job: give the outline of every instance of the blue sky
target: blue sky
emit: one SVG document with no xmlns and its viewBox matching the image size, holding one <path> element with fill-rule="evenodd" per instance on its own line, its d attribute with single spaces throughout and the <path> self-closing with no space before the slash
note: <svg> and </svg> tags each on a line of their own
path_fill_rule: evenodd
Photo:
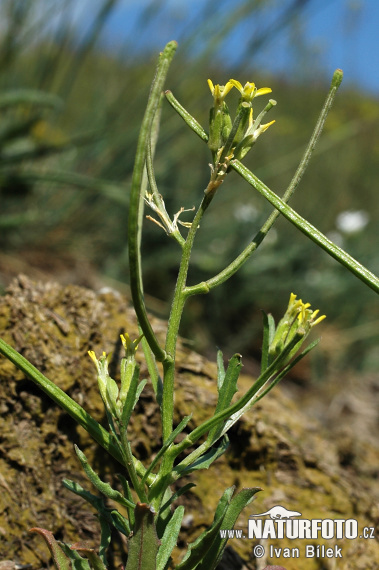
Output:
<svg viewBox="0 0 379 570">
<path fill-rule="evenodd" d="M 379 96 L 379 2 L 375 0 L 337 0 L 329 2 L 321 11 L 316 11 L 307 23 L 307 36 L 313 42 L 321 46 L 323 64 L 329 76 L 337 66 L 343 69 L 346 81 L 355 83 Z"/>
<path fill-rule="evenodd" d="M 303 46 L 294 44 L 291 28 L 287 26 L 274 35 L 272 40 L 257 52 L 254 65 L 285 75 L 293 72 L 295 59 L 299 64 L 299 54 L 306 45 L 307 74 L 318 73 L 329 79 L 336 68 L 343 68 L 345 85 L 352 84 L 379 96 L 379 0 L 311 0 L 297 23 L 297 30 L 304 41 Z M 185 40 L 195 31 L 198 46 L 204 45 L 207 39 L 217 33 L 218 18 L 232 17 L 243 0 L 223 0 L 206 2 L 201 0 L 157 0 L 152 2 L 148 0 L 120 0 L 108 20 L 102 36 L 104 42 L 114 49 L 129 42 L 126 51 L 135 55 L 144 51 L 159 51 L 168 40 L 179 39 L 181 49 L 188 49 L 189 55 L 196 47 L 196 43 L 188 47 Z M 266 0 L 265 8 L 259 17 L 247 19 L 230 34 L 217 55 L 229 66 L 237 65 L 243 55 L 247 44 L 266 26 L 275 24 L 281 13 L 281 9 L 294 0 Z M 74 4 L 80 33 L 84 33 L 86 24 L 91 21 L 90 15 L 94 15 L 101 0 L 84 0 Z M 199 15 L 206 4 L 214 5 L 212 10 L 205 19 Z M 157 10 L 149 15 L 143 11 L 150 5 Z"/>
</svg>

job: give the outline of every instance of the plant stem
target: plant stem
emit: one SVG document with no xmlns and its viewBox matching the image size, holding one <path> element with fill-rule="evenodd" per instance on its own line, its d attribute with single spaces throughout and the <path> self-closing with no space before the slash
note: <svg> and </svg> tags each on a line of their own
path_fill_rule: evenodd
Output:
<svg viewBox="0 0 379 570">
<path fill-rule="evenodd" d="M 190 287 L 185 288 L 188 296 L 196 294 L 208 293 L 210 290 L 224 282 L 234 275 L 260 245 L 281 213 L 276 209 L 270 215 L 250 243 L 229 266 L 212 278 L 206 281 Z M 283 203 L 288 203 L 295 191 L 306 169 L 317 142 L 321 134 L 325 121 L 333 103 L 338 88 L 342 80 L 342 74 L 341 70 L 336 70 L 333 76 L 330 88 L 322 109 L 311 137 L 298 167 L 293 177 L 282 198 Z"/>
<path fill-rule="evenodd" d="M 128 442 L 127 431 L 120 422 L 119 429 L 122 448 L 124 458 L 124 462 L 132 484 L 134 489 L 138 495 L 141 502 L 147 502 L 147 496 L 144 487 L 140 482 L 138 478 L 137 473 L 135 467 L 134 460 L 129 441 Z"/>
<path fill-rule="evenodd" d="M 160 56 L 155 78 L 153 82 L 149 99 L 143 120 L 138 141 L 134 168 L 133 173 L 130 201 L 128 237 L 129 245 L 130 287 L 134 306 L 140 326 L 157 360 L 162 361 L 166 358 L 166 354 L 159 343 L 148 319 L 143 295 L 142 268 L 140 251 L 144 198 L 143 183 L 146 158 L 146 151 L 155 115 L 158 108 L 162 90 L 166 76 L 177 46 L 176 42 L 169 42 Z"/>
<path fill-rule="evenodd" d="M 285 203 L 271 190 L 240 162 L 236 160 L 232 160 L 230 164 L 247 182 L 257 190 L 287 219 L 308 237 L 366 284 L 377 293 L 379 293 L 379 278 L 372 273 L 346 252 L 340 248 L 330 240 L 316 228 Z"/>
<path fill-rule="evenodd" d="M 162 406 L 163 441 L 166 441 L 172 432 L 173 424 L 174 394 L 174 384 L 175 364 L 176 346 L 180 323 L 186 298 L 185 291 L 186 283 L 191 253 L 194 241 L 199 225 L 204 213 L 212 200 L 213 195 L 205 195 L 202 201 L 191 225 L 187 238 L 183 247 L 183 251 L 169 319 L 168 326 L 165 349 L 166 353 L 171 360 L 166 359 L 163 363 L 164 371 L 164 376 Z"/>
<path fill-rule="evenodd" d="M 283 364 L 294 347 L 303 337 L 303 335 L 296 333 L 292 339 L 279 355 L 265 371 L 255 382 L 251 388 L 237 401 L 207 420 L 199 426 L 198 426 L 179 443 L 173 446 L 169 452 L 172 457 L 175 458 L 186 449 L 191 446 L 203 435 L 209 432 L 214 426 L 218 426 L 222 421 L 227 419 L 249 403 L 255 395 L 276 372 Z M 173 472 L 174 481 L 176 472 L 189 465 L 189 456 L 176 466 Z"/>
</svg>

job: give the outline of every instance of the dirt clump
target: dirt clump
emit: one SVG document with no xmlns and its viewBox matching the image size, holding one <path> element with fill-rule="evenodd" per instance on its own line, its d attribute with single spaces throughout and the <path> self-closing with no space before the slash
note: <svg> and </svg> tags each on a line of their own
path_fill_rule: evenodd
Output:
<svg viewBox="0 0 379 570">
<path fill-rule="evenodd" d="M 187 508 L 177 554 L 212 521 L 216 505 L 225 487 L 260 487 L 264 489 L 242 515 L 236 526 L 247 531 L 249 515 L 266 512 L 276 504 L 300 512 L 305 519 L 357 519 L 360 531 L 365 527 L 377 529 L 379 518 L 377 471 L 379 452 L 374 440 L 366 443 L 365 452 L 372 466 L 361 466 L 360 446 L 348 440 L 341 429 L 341 439 L 326 432 L 320 422 L 310 419 L 280 389 L 276 389 L 253 409 L 231 430 L 229 450 L 207 471 L 199 471 L 192 479 L 197 486 L 180 499 Z M 86 541 L 97 547 L 99 534 L 98 521 L 89 505 L 65 489 L 61 482 L 63 478 L 72 479 L 96 494 L 84 475 L 72 449 L 76 443 L 103 479 L 117 486 L 113 475 L 124 468 L 105 454 L 80 427 L 4 357 L 0 358 L 0 561 L 14 561 L 36 570 L 49 566 L 49 554 L 41 538 L 27 531 L 32 527 L 41 527 L 52 531 L 56 538 L 67 542 Z M 136 338 L 138 332 L 135 314 L 125 298 L 115 291 L 109 289 L 97 292 L 71 285 L 63 286 L 53 283 L 34 282 L 20 275 L 10 285 L 4 297 L 0 298 L 0 335 L 105 426 L 104 413 L 99 394 L 93 364 L 88 357 L 87 350 L 112 353 L 111 375 L 118 380 L 118 367 L 121 356 L 119 336 L 123 331 Z M 188 430 L 212 415 L 216 399 L 216 365 L 190 350 L 181 340 L 178 349 L 175 421 L 190 413 L 194 414 Z M 310 541 L 315 544 L 341 547 L 344 557 L 340 560 L 316 557 L 300 559 L 302 570 L 332 569 L 353 570 L 378 568 L 379 550 L 377 539 L 357 540 Z M 144 462 L 159 449 L 160 420 L 152 389 L 147 384 L 132 421 L 131 432 L 133 452 Z M 270 564 L 283 564 L 287 570 L 298 570 L 300 560 L 269 556 L 270 548 L 304 548 L 304 540 L 270 539 L 260 541 L 267 553 L 259 561 L 252 552 L 257 540 L 233 539 L 228 550 L 235 568 L 261 569 Z M 115 567 L 125 558 L 125 541 L 120 539 L 110 563 Z M 152 327 L 162 342 L 167 323 L 152 317 Z M 253 379 L 242 374 L 238 390 L 245 392 Z M 141 361 L 142 377 L 148 376 L 146 367 Z"/>
</svg>

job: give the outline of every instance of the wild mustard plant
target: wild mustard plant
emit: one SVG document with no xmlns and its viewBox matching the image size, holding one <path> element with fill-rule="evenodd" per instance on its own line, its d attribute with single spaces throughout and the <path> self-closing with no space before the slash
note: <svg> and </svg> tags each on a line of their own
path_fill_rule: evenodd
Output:
<svg viewBox="0 0 379 570">
<path fill-rule="evenodd" d="M 251 81 L 243 85 L 232 78 L 224 87 L 207 80 L 213 100 L 210 112 L 209 134 L 180 104 L 168 90 L 165 95 L 168 101 L 190 127 L 209 147 L 212 159 L 209 182 L 191 223 L 179 221 L 183 208 L 170 218 L 155 180 L 153 162 L 158 132 L 158 120 L 164 82 L 176 48 L 176 42 L 170 42 L 160 56 L 139 137 L 131 190 L 129 220 L 129 249 L 131 290 L 141 335 L 132 341 L 127 334 L 120 336 L 126 353 L 121 362 L 120 385 L 108 374 L 108 355 L 88 351 L 96 369 L 99 389 L 105 408 L 109 427 L 106 431 L 89 414 L 1 339 L 0 351 L 17 366 L 92 435 L 101 446 L 124 466 L 124 475 L 119 476 L 122 492 L 105 483 L 91 467 L 82 451 L 76 447 L 75 451 L 87 477 L 98 492 L 123 508 L 124 515 L 117 508 L 107 509 L 102 498 L 84 489 L 76 482 L 63 480 L 67 488 L 87 501 L 97 510 L 101 529 L 101 540 L 98 552 L 82 544 L 69 545 L 56 541 L 50 531 L 37 528 L 31 530 L 42 535 L 50 548 L 56 567 L 62 570 L 72 567 L 101 570 L 108 568 L 107 551 L 111 546 L 111 527 L 128 537 L 128 555 L 126 570 L 163 570 L 170 567 L 179 570 L 212 570 L 219 563 L 227 542 L 219 533 L 219 529 L 232 529 L 243 509 L 253 500 L 258 488 L 244 489 L 236 493 L 234 488 L 227 489 L 220 498 L 212 524 L 188 548 L 182 559 L 175 564 L 172 558 L 184 514 L 184 506 L 176 506 L 177 499 L 192 487 L 191 482 L 178 487 L 176 482 L 197 470 L 207 469 L 228 447 L 228 432 L 238 419 L 273 388 L 319 341 L 315 341 L 300 351 L 312 328 L 319 324 L 325 317 L 291 293 L 287 310 L 277 326 L 271 315 L 264 315 L 261 373 L 245 394 L 238 394 L 237 383 L 242 364 L 240 353 L 232 356 L 225 368 L 222 351 L 217 353 L 217 402 L 213 416 L 191 430 L 187 429 L 191 416 L 183 417 L 178 425 L 174 425 L 175 374 L 176 349 L 181 319 L 186 302 L 192 295 L 205 294 L 231 277 L 260 245 L 280 213 L 374 290 L 379 292 L 379 280 L 289 207 L 287 203 L 302 177 L 342 78 L 342 72 L 337 69 L 314 132 L 294 177 L 281 199 L 240 162 L 274 121 L 262 124 L 265 115 L 277 104 L 271 99 L 254 119 L 255 98 L 271 93 L 270 87 L 258 88 Z M 216 275 L 194 286 L 187 283 L 187 275 L 193 246 L 199 226 L 216 193 L 232 171 L 240 175 L 276 208 L 251 242 L 234 261 Z M 147 215 L 176 242 L 182 253 L 167 329 L 165 344 L 160 343 L 150 323 L 144 301 L 141 256 L 141 233 L 145 203 L 159 219 Z M 140 344 L 143 350 L 149 374 L 161 414 L 162 446 L 153 459 L 145 465 L 135 456 L 128 435 L 130 417 L 148 380 L 140 378 L 140 368 L 134 355 Z M 234 117 L 230 112 L 226 100 L 233 87 L 241 93 Z M 162 363 L 163 377 L 159 373 L 157 363 Z"/>
</svg>

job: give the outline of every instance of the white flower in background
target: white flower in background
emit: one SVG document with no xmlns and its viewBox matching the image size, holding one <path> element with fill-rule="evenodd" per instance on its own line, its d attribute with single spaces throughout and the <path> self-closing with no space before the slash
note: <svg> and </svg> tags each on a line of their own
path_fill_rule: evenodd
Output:
<svg viewBox="0 0 379 570">
<path fill-rule="evenodd" d="M 246 222 L 255 221 L 258 216 L 258 212 L 256 208 L 251 204 L 239 203 L 234 208 L 233 214 L 236 220 L 242 222 Z"/>
<path fill-rule="evenodd" d="M 369 220 L 369 216 L 367 212 L 362 210 L 347 210 L 342 212 L 337 216 L 336 221 L 336 225 L 338 229 L 342 232 L 346 234 L 352 234 L 360 231 L 367 225 Z"/>
</svg>

